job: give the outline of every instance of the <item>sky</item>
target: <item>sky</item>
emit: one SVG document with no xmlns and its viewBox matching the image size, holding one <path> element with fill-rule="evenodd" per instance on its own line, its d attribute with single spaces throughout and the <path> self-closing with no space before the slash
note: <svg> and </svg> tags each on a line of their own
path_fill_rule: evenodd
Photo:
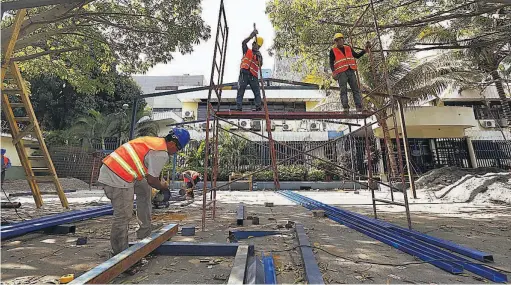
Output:
<svg viewBox="0 0 511 285">
<path fill-rule="evenodd" d="M 268 17 L 265 13 L 265 0 L 224 0 L 224 4 L 229 32 L 226 63 L 224 78 L 224 82 L 236 82 L 239 74 L 239 67 L 242 56 L 241 42 L 253 32 L 253 24 L 255 23 L 260 36 L 264 38 L 264 43 L 261 49 L 264 59 L 262 68 L 267 69 L 273 69 L 274 59 L 268 55 L 268 48 L 273 44 L 274 32 L 273 28 Z M 209 83 L 218 16 L 218 10 L 220 6 L 220 0 L 202 0 L 202 16 L 205 22 L 212 28 L 211 37 L 207 42 L 203 42 L 194 48 L 194 53 L 183 55 L 180 53 L 174 53 L 174 59 L 168 64 L 159 64 L 149 70 L 146 75 L 154 76 L 177 75 L 189 74 L 192 75 L 204 75 L 206 78 L 206 83 Z"/>
</svg>

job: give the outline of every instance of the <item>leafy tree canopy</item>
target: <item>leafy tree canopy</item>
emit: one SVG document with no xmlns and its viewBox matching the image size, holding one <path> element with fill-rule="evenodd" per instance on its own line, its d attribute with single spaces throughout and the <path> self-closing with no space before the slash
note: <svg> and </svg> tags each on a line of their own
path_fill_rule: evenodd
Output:
<svg viewBox="0 0 511 285">
<path fill-rule="evenodd" d="M 112 92 L 115 88 L 109 75 L 116 69 L 122 72 L 144 72 L 157 63 L 167 63 L 171 61 L 173 52 L 189 53 L 193 50 L 193 46 L 210 37 L 210 29 L 201 18 L 200 0 L 159 1 L 155 0 L 90 0 L 78 1 L 59 1 L 63 4 L 28 9 L 27 15 L 22 24 L 14 55 L 21 64 L 22 71 L 30 77 L 36 77 L 42 74 L 56 76 L 70 83 L 81 93 L 93 94 L 100 90 L 107 90 Z M 5 51 L 8 41 L 12 35 L 14 15 L 11 11 L 7 11 L 2 20 L 2 51 Z M 17 0 L 18 5 L 30 4 L 34 0 Z"/>
</svg>

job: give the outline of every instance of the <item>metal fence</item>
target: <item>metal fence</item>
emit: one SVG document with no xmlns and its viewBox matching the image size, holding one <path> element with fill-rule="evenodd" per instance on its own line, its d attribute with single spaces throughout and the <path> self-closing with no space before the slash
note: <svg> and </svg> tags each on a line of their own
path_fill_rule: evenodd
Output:
<svg viewBox="0 0 511 285">
<path fill-rule="evenodd" d="M 476 162 L 478 167 L 497 167 L 502 169 L 511 170 L 511 142 L 502 140 L 500 141 L 478 140 L 474 140 L 472 141 L 476 158 Z"/>
</svg>

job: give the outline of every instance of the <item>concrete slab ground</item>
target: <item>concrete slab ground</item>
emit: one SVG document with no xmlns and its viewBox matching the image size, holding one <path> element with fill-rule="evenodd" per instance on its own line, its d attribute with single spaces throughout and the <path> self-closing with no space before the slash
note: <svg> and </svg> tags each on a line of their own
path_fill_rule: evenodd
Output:
<svg viewBox="0 0 511 285">
<path fill-rule="evenodd" d="M 289 220 L 302 223 L 305 227 L 326 283 L 486 283 L 488 282 L 468 272 L 460 275 L 452 275 L 428 264 L 408 264 L 419 260 L 326 218 L 313 218 L 311 212 L 273 192 L 219 192 L 217 214 L 215 221 L 208 217 L 206 231 L 200 231 L 201 200 L 186 207 L 172 206 L 168 209 L 159 209 L 154 212 L 153 223 L 157 225 L 176 223 L 183 225 L 197 225 L 195 237 L 174 236 L 171 241 L 226 242 L 229 229 L 235 228 L 250 230 L 268 229 L 281 231 L 281 235 L 247 239 L 239 242 L 255 244 L 256 255 L 274 252 L 278 283 L 304 283 L 302 263 L 293 229 L 287 229 L 282 226 Z M 6 284 L 41 283 L 52 282 L 62 275 L 73 273 L 78 276 L 109 258 L 109 236 L 111 217 L 108 216 L 77 223 L 76 233 L 63 236 L 34 233 L 2 242 L 1 254 L 1 281 Z M 413 226 L 420 231 L 493 254 L 496 261 L 494 265 L 511 272 L 511 238 L 510 207 L 487 204 L 476 205 L 466 204 L 462 205 L 455 204 L 456 212 L 447 204 L 443 205 L 448 211 L 442 212 L 431 205 L 419 204 L 411 206 Z M 130 283 L 159 284 L 164 283 L 221 284 L 227 281 L 233 261 L 233 257 L 184 257 L 152 256 L 136 275 L 131 276 L 124 274 L 115 279 L 114 283 Z M 340 204 L 342 208 L 369 215 L 373 212 L 369 205 L 355 206 L 350 204 L 369 204 L 369 191 L 361 191 L 358 195 L 351 192 L 330 192 L 299 192 L 313 198 L 329 204 Z M 235 210 L 240 201 L 247 205 L 248 215 L 259 217 L 260 225 L 236 226 Z M 392 208 L 381 206 L 380 215 L 382 219 L 405 226 L 406 220 L 401 207 Z M 94 195 L 77 193 L 70 197 L 74 201 L 89 201 L 74 207 L 90 207 L 91 203 L 103 202 L 100 190 Z M 28 209 L 34 213 L 44 213 L 51 210 L 31 210 L 28 198 L 20 210 L 20 216 Z M 88 236 L 88 244 L 81 246 L 75 246 L 75 239 L 83 236 Z M 136 221 L 134 217 L 130 224 L 130 239 L 135 240 Z M 11 210 L 2 209 L 2 217 L 8 219 L 17 217 Z M 53 204 L 51 196 L 45 197 L 48 206 Z M 273 202 L 275 207 L 264 207 L 264 202 Z M 208 262 L 200 261 L 208 258 Z"/>
</svg>

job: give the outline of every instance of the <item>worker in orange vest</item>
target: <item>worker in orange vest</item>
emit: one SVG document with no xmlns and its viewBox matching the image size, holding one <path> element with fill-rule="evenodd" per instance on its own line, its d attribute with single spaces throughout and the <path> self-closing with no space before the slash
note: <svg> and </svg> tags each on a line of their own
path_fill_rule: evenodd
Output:
<svg viewBox="0 0 511 285">
<path fill-rule="evenodd" d="M 263 63 L 262 55 L 259 50 L 264 41 L 262 37 L 257 37 L 258 30 L 254 30 L 242 43 L 243 58 L 240 67 L 240 73 L 238 83 L 238 88 L 236 101 L 237 111 L 242 111 L 242 105 L 244 94 L 247 86 L 249 84 L 254 95 L 255 111 L 262 111 L 260 89 L 258 78 L 259 74 L 259 70 Z M 252 42 L 252 49 L 249 49 L 247 43 L 255 37 L 257 38 Z"/>
<path fill-rule="evenodd" d="M 151 201 L 152 187 L 161 190 L 167 190 L 169 186 L 167 182 L 160 181 L 159 176 L 169 159 L 169 154 L 173 154 L 184 148 L 190 140 L 190 135 L 188 131 L 181 128 L 174 128 L 165 138 L 151 137 L 142 137 L 129 141 L 118 148 L 104 159 L 99 175 L 98 182 L 104 185 L 105 194 L 111 201 L 114 212 L 110 238 L 113 254 L 117 254 L 128 248 L 128 225 L 133 213 L 133 207 L 134 193 L 136 197 L 137 216 L 140 228 L 137 232 L 137 239 L 143 239 L 151 234 Z"/>
<path fill-rule="evenodd" d="M 201 178 L 201 174 L 198 172 L 191 170 L 187 170 L 182 173 L 182 175 L 183 179 L 186 184 L 187 191 L 187 195 L 191 197 L 192 198 L 194 198 L 194 194 L 193 190 Z"/>
<path fill-rule="evenodd" d="M 349 45 L 345 45 L 344 36 L 340 33 L 336 33 L 334 37 L 335 46 L 330 51 L 329 60 L 330 58 L 330 66 L 333 78 L 338 82 L 340 90 L 341 102 L 344 112 L 349 112 L 349 106 L 347 92 L 348 83 L 352 91 L 353 97 L 357 112 L 363 111 L 362 98 L 361 100 L 360 89 L 357 80 L 356 74 L 357 66 L 356 60 L 364 55 L 370 47 L 370 43 L 367 41 L 365 49 L 359 53 L 355 52 Z"/>
<path fill-rule="evenodd" d="M 6 149 L 1 149 L 2 166 L 1 167 L 1 184 L 3 185 L 5 178 L 6 169 L 11 167 L 11 163 L 9 158 L 6 155 L 5 157 Z"/>
</svg>

